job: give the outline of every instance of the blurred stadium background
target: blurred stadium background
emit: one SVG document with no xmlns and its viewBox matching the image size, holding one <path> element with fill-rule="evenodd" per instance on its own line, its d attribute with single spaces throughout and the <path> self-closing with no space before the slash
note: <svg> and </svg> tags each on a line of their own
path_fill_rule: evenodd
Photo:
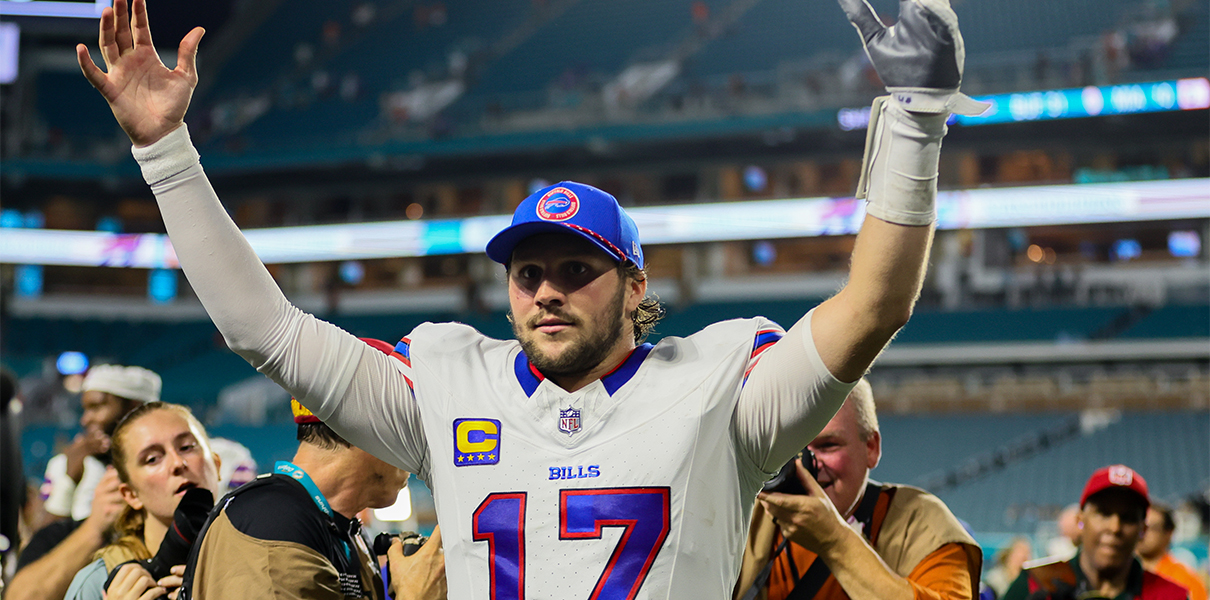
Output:
<svg viewBox="0 0 1210 600">
<path fill-rule="evenodd" d="M 656 336 L 685 335 L 714 320 L 763 314 L 787 325 L 839 287 L 862 210 L 852 199 L 865 135 L 865 108 L 881 88 L 850 26 L 831 0 L 292 0 L 149 0 L 152 26 L 166 64 L 175 64 L 175 44 L 194 24 L 208 27 L 199 59 L 201 81 L 187 120 L 216 189 L 293 301 L 359 335 L 395 340 L 424 320 L 462 320 L 493 336 L 508 337 L 501 272 L 480 252 L 486 239 L 529 191 L 565 178 L 591 183 L 615 194 L 641 222 L 653 284 L 670 309 Z M 953 0 L 968 45 L 965 92 L 996 102 L 991 113 L 954 121 L 941 158 L 941 222 L 918 312 L 870 373 L 881 415 L 885 457 L 873 477 L 928 487 L 970 524 L 989 555 L 1017 533 L 1030 536 L 1037 556 L 1045 553 L 1058 511 L 1075 500 L 1093 468 L 1124 461 L 1148 478 L 1154 496 L 1180 507 L 1178 542 L 1184 557 L 1206 568 L 1207 492 L 1210 487 L 1210 152 L 1208 141 L 1210 9 L 1200 0 Z M 0 194 L 0 360 L 23 379 L 25 475 L 38 482 L 47 459 L 77 430 L 80 360 L 140 365 L 163 374 L 165 399 L 190 405 L 220 435 L 246 443 L 264 468 L 292 454 L 294 442 L 286 395 L 227 350 L 180 273 L 126 139 L 76 66 L 73 45 L 96 42 L 96 16 L 106 0 L 51 3 L 0 1 Z M 420 527 L 432 525 L 432 502 L 418 482 L 412 491 Z M 871 1 L 883 14 L 895 15 L 894 0 Z M 31 16 L 45 8 L 74 16 Z"/>
</svg>

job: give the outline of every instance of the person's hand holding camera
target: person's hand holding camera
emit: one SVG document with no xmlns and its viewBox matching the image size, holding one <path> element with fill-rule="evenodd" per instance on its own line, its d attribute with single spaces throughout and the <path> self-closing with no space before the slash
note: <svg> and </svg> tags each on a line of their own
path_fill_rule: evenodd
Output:
<svg viewBox="0 0 1210 600">
<path fill-rule="evenodd" d="M 404 545 L 400 538 L 395 537 L 387 553 L 391 579 L 391 594 L 395 600 L 446 600 L 448 592 L 440 528 L 436 527 L 430 537 L 413 552 L 405 556 Z"/>
<path fill-rule="evenodd" d="M 838 544 L 845 536 L 853 533 L 820 485 L 807 469 L 803 467 L 800 461 L 794 461 L 798 476 L 806 490 L 806 494 L 760 493 L 758 499 L 780 527 L 783 535 L 795 543 L 821 556 L 826 555 L 828 550 Z"/>
<path fill-rule="evenodd" d="M 146 569 L 136 563 L 129 563 L 119 567 L 107 589 L 103 593 L 104 600 L 154 600 L 165 595 L 167 591 L 166 588 L 158 586 Z"/>
</svg>

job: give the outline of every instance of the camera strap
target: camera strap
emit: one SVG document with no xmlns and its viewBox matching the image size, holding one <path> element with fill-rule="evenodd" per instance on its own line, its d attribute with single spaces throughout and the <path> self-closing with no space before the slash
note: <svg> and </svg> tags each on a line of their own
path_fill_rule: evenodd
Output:
<svg viewBox="0 0 1210 600">
<path fill-rule="evenodd" d="M 786 600 L 810 600 L 815 596 L 831 576 L 830 568 L 818 556 L 798 580 L 798 581 Z M 883 490 L 881 484 L 871 480 L 867 483 L 862 499 L 853 515 L 854 519 L 862 524 L 861 534 L 873 543 L 877 532 L 872 521 Z M 758 575 L 741 600 L 755 600 L 760 591 L 764 589 L 776 561 L 789 545 L 789 539 L 783 539 L 766 565 Z M 791 557 L 791 568 L 796 570 Z"/>
</svg>

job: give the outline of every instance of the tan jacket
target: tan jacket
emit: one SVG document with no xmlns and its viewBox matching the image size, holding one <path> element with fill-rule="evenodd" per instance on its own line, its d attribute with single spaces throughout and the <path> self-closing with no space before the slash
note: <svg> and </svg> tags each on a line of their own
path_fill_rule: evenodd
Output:
<svg viewBox="0 0 1210 600">
<path fill-rule="evenodd" d="M 874 549 L 893 572 L 906 579 L 920 562 L 944 545 L 954 543 L 961 544 L 967 555 L 970 567 L 971 589 L 978 594 L 980 572 L 982 563 L 982 552 L 976 542 L 939 498 L 921 489 L 900 484 L 882 484 L 883 495 L 893 492 L 884 516 L 870 528 L 878 531 Z M 768 563 L 778 537 L 778 527 L 758 502 L 754 508 L 739 579 L 733 596 L 738 599 L 750 588 L 758 574 Z M 757 596 L 758 600 L 765 600 L 766 595 L 763 591 Z M 876 517 L 883 511 L 875 510 Z"/>
<path fill-rule="evenodd" d="M 359 531 L 359 524 L 336 513 L 326 513 L 318 507 L 302 484 L 288 475 L 263 475 L 220 499 L 218 510 L 192 551 L 186 573 L 187 596 L 193 600 L 286 599 L 309 600 L 383 599 L 385 594 L 377 563 Z"/>
<path fill-rule="evenodd" d="M 256 539 L 240 532 L 231 523 L 223 512 L 215 520 L 208 531 L 199 551 L 198 564 L 193 587 L 193 597 L 199 600 L 258 598 L 313 600 L 343 600 L 347 598 L 380 598 L 375 592 L 374 581 L 379 578 L 378 571 L 362 544 L 356 544 L 361 564 L 363 587 L 371 592 L 371 596 L 350 596 L 342 588 L 340 574 L 327 559 L 305 545 L 293 542 Z"/>
</svg>

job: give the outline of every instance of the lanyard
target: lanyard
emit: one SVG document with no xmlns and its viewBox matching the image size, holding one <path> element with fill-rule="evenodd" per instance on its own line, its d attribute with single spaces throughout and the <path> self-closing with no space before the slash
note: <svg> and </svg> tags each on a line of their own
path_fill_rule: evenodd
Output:
<svg viewBox="0 0 1210 600">
<path fill-rule="evenodd" d="M 290 476 L 301 483 L 307 491 L 319 509 L 331 519 L 333 516 L 333 512 L 327 500 L 312 479 L 300 468 L 288 461 L 277 461 L 273 472 Z"/>
<path fill-rule="evenodd" d="M 277 461 L 273 472 L 290 476 L 302 484 L 316 505 L 329 519 L 333 519 L 333 512 L 327 500 L 312 479 L 299 467 L 288 461 Z M 352 554 L 351 548 L 346 540 L 342 539 L 340 541 L 347 559 L 351 560 Z"/>
</svg>

